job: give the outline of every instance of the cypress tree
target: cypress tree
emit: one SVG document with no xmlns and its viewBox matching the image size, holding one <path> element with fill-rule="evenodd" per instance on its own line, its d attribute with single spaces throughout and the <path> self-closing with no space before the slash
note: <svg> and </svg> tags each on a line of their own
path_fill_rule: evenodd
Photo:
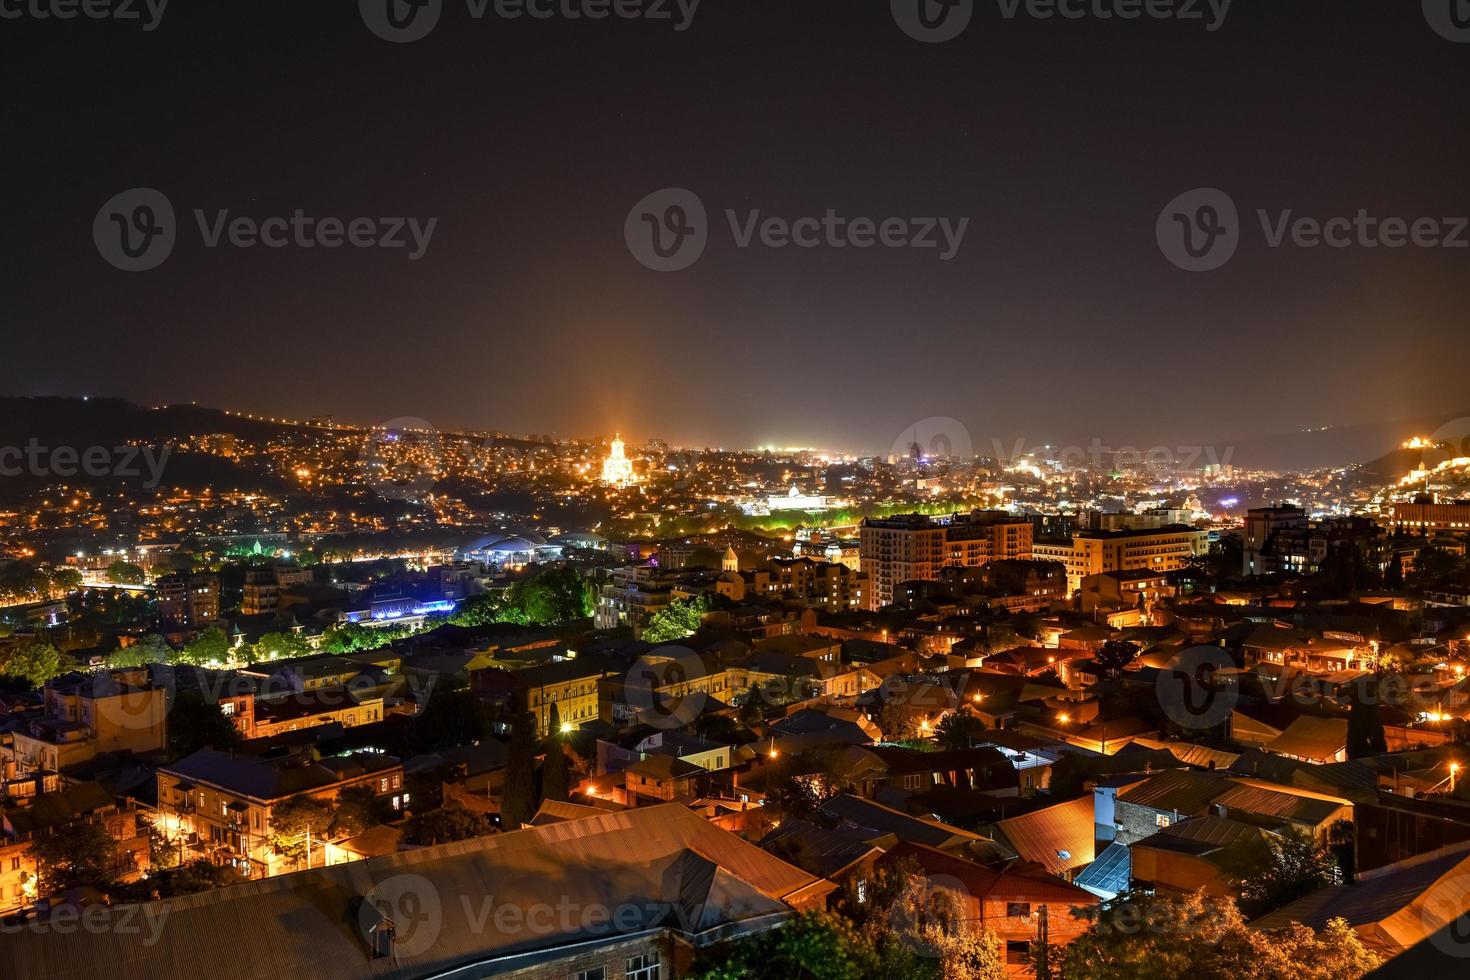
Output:
<svg viewBox="0 0 1470 980">
<path fill-rule="evenodd" d="M 558 707 L 553 703 L 549 716 L 549 734 L 544 745 L 545 757 L 542 774 L 542 799 L 564 802 L 569 798 L 569 779 L 568 762 L 565 750 Z"/>
<path fill-rule="evenodd" d="M 506 831 L 517 830 L 534 815 L 537 804 L 535 796 L 535 718 L 529 711 L 519 711 L 512 722 L 506 780 L 503 791 L 501 821 L 502 829 Z"/>
</svg>

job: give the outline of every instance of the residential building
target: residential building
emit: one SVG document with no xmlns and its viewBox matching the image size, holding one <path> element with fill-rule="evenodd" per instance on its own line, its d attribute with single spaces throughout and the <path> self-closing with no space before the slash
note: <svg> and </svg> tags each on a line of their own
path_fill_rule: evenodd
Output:
<svg viewBox="0 0 1470 980">
<path fill-rule="evenodd" d="M 276 830 L 272 823 L 273 808 L 294 797 L 304 796 L 330 803 L 347 787 L 367 786 L 389 808 L 400 811 L 411 802 L 403 785 L 403 765 L 389 756 L 366 753 L 318 760 L 309 755 L 270 760 L 205 749 L 157 769 L 157 807 L 166 837 L 190 857 L 200 857 L 232 867 L 247 877 L 268 877 L 292 869 L 271 844 Z M 329 859 L 324 847 L 321 852 L 311 852 L 307 859 L 312 866 Z M 322 846 L 327 842 L 302 842 Z"/>
<path fill-rule="evenodd" d="M 40 872 L 31 847 L 40 838 L 77 823 L 103 823 L 115 843 L 110 870 L 121 882 L 135 881 L 150 868 L 149 833 L 132 806 L 123 806 L 98 782 L 77 782 L 62 789 L 62 779 L 55 772 L 38 772 L 25 779 L 7 781 L 0 803 L 0 916 L 25 911 L 41 897 L 38 876 Z"/>
<path fill-rule="evenodd" d="M 1003 511 L 978 511 L 941 519 L 917 514 L 865 520 L 860 529 L 861 566 L 870 579 L 874 609 L 893 604 L 896 587 L 907 581 L 935 581 L 945 567 L 977 567 L 1002 559 L 1032 558 L 1032 523 Z"/>
<path fill-rule="evenodd" d="M 23 771 L 44 770 L 61 771 L 112 751 L 142 754 L 161 751 L 166 743 L 168 699 L 167 689 L 155 683 L 146 667 L 98 673 L 71 673 L 48 681 L 43 690 L 43 712 L 12 731 L 9 745 L 0 745 L 0 756 L 15 763 Z"/>
</svg>

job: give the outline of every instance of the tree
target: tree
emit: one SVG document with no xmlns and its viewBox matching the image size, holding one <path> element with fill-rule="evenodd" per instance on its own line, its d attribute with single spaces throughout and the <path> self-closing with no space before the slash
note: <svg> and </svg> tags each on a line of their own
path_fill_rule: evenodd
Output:
<svg viewBox="0 0 1470 980">
<path fill-rule="evenodd" d="M 133 668 L 154 663 L 167 663 L 174 652 L 165 639 L 157 634 L 147 634 L 131 645 L 123 648 L 108 657 L 108 666 L 115 668 Z"/>
<path fill-rule="evenodd" d="M 1352 686 L 1346 748 L 1349 759 L 1355 759 L 1388 752 L 1384 728 L 1379 712 L 1380 690 L 1382 673 L 1362 676 Z"/>
<path fill-rule="evenodd" d="M 697 980 L 776 980 L 783 977 L 805 980 L 871 980 L 875 978 L 929 980 L 938 976 L 936 961 L 921 958 L 912 949 L 881 934 L 861 931 L 843 917 L 827 912 L 802 912 L 778 928 L 711 949 L 697 958 L 691 976 Z"/>
<path fill-rule="evenodd" d="M 449 618 L 449 622 L 457 626 L 473 627 L 487 625 L 499 622 L 499 618 L 505 607 L 505 597 L 497 593 L 486 593 L 469 598 L 461 603 Z"/>
<path fill-rule="evenodd" d="M 552 703 L 549 714 L 549 733 L 544 746 L 545 761 L 542 772 L 542 799 L 564 802 L 568 799 L 570 786 L 569 766 L 557 705 Z"/>
<path fill-rule="evenodd" d="M 1137 644 L 1128 641 L 1116 640 L 1107 640 L 1098 651 L 1095 657 L 1096 662 L 1112 677 L 1118 676 L 1137 656 L 1139 652 L 1139 648 Z"/>
<path fill-rule="evenodd" d="M 1320 933 L 1298 923 L 1282 930 L 1264 931 L 1249 928 L 1232 899 L 1196 893 L 1180 897 L 1127 893 L 1103 905 L 1074 910 L 1073 915 L 1091 922 L 1088 930 L 1064 948 L 1050 948 L 1053 977 L 1086 977 L 1090 980 L 1176 980 L 1183 977 L 1208 977 L 1212 980 L 1355 980 L 1374 968 L 1378 961 L 1343 919 L 1332 919 Z"/>
<path fill-rule="evenodd" d="M 106 825 L 100 822 L 71 822 L 35 840 L 28 852 L 38 865 L 41 878 L 41 894 L 51 895 L 81 886 L 107 887 L 113 883 L 116 860 L 116 843 Z"/>
<path fill-rule="evenodd" d="M 117 888 L 113 895 L 114 900 L 127 903 L 148 901 L 209 891 L 241 882 L 245 879 L 230 866 L 216 864 L 203 857 L 172 868 L 161 868 L 156 864 L 147 877 L 135 883 Z"/>
<path fill-rule="evenodd" d="M 973 743 L 986 729 L 985 723 L 979 717 L 960 711 L 955 711 L 946 715 L 936 727 L 934 735 L 937 741 L 946 749 L 960 749 L 972 747 Z"/>
<path fill-rule="evenodd" d="M 232 645 L 228 636 L 219 627 L 209 627 L 179 652 L 175 658 L 180 662 L 197 666 L 216 664 L 223 665 L 230 660 Z"/>
<path fill-rule="evenodd" d="M 307 856 L 308 841 L 320 841 L 327 834 L 333 815 L 330 805 L 308 796 L 295 796 L 273 807 L 270 814 L 271 842 L 276 852 L 297 863 Z"/>
<path fill-rule="evenodd" d="M 521 711 L 512 721 L 506 777 L 502 798 L 501 827 L 508 831 L 517 830 L 534 815 L 537 805 L 535 797 L 535 719 L 529 711 Z"/>
<path fill-rule="evenodd" d="M 959 929 L 953 932 L 932 925 L 921 932 L 921 937 L 927 945 L 938 953 L 940 980 L 1004 980 L 1008 976 L 1004 948 L 999 937 L 991 930 Z"/>
<path fill-rule="evenodd" d="M 416 815 L 408 821 L 405 832 L 405 839 L 408 843 L 425 846 L 429 846 L 496 834 L 495 823 L 490 816 L 466 810 L 449 810 L 439 809 Z"/>
<path fill-rule="evenodd" d="M 493 736 L 494 712 L 483 700 L 467 689 L 452 690 L 441 687 L 433 691 L 423 709 L 410 722 L 407 738 L 409 750 L 418 753 L 430 753 L 483 741 Z"/>
<path fill-rule="evenodd" d="M 1223 849 L 1219 857 L 1220 866 L 1240 882 L 1239 906 L 1244 916 L 1254 919 L 1312 892 L 1332 884 L 1337 863 L 1330 850 L 1308 834 L 1289 829 L 1279 835 L 1256 834 L 1243 837 Z"/>
<path fill-rule="evenodd" d="M 764 796 L 767 804 L 782 820 L 795 818 L 804 819 L 811 818 L 831 799 L 837 794 L 836 780 L 831 774 L 831 756 L 819 761 L 809 755 L 779 757 L 768 771 Z"/>
<path fill-rule="evenodd" d="M 309 655 L 313 651 L 304 637 L 294 632 L 267 632 L 253 647 L 253 659 L 260 663 Z"/>
<path fill-rule="evenodd" d="M 138 565 L 122 561 L 117 561 L 109 565 L 105 573 L 107 580 L 110 584 L 141 585 L 146 581 L 146 571 Z"/>
<path fill-rule="evenodd" d="M 34 639 L 12 648 L 3 666 L 0 666 L 0 675 L 23 681 L 34 689 L 43 686 L 46 682 L 75 668 L 76 664 L 71 658 L 61 654 L 52 644 Z"/>
<path fill-rule="evenodd" d="M 710 599 L 703 595 L 687 599 L 676 599 L 653 615 L 642 633 L 642 640 L 655 644 L 676 642 L 693 635 L 700 627 L 704 615 L 710 610 Z"/>
<path fill-rule="evenodd" d="M 174 758 L 183 758 L 205 748 L 212 748 L 218 751 L 231 751 L 240 745 L 241 737 L 237 728 L 222 712 L 217 702 L 208 701 L 202 692 L 185 690 L 176 692 L 167 723 L 167 740 L 169 751 Z"/>
<path fill-rule="evenodd" d="M 1403 590 L 1405 586 L 1405 579 L 1402 555 L 1395 554 L 1385 575 L 1384 582 L 1385 588 L 1391 590 Z"/>
<path fill-rule="evenodd" d="M 350 837 L 355 836 L 382 822 L 387 815 L 382 800 L 375 794 L 370 786 L 360 785 L 344 789 L 339 793 L 328 832 L 334 838 Z"/>
</svg>

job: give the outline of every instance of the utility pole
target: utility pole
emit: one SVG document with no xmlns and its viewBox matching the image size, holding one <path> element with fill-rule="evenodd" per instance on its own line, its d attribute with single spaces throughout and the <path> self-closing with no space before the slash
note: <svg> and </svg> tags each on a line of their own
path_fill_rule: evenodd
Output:
<svg viewBox="0 0 1470 980">
<path fill-rule="evenodd" d="M 1044 904 L 1039 907 L 1039 917 L 1037 935 L 1037 948 L 1033 958 L 1037 976 L 1037 980 L 1051 980 L 1051 975 L 1049 957 L 1049 934 L 1048 907 Z"/>
</svg>

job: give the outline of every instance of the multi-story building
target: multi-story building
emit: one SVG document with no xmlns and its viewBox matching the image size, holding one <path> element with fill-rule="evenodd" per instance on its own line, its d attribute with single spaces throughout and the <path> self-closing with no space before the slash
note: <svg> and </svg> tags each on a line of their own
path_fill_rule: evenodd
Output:
<svg viewBox="0 0 1470 980">
<path fill-rule="evenodd" d="M 330 804 L 346 789 L 361 786 L 369 788 L 387 807 L 400 812 L 411 802 L 403 785 L 403 765 L 391 757 L 368 753 L 317 760 L 309 756 L 269 760 L 206 749 L 157 769 L 157 808 L 166 837 L 188 857 L 201 858 L 232 867 L 247 877 L 268 877 L 292 869 L 274 847 L 273 808 L 294 797 L 304 796 Z M 312 868 L 329 860 L 323 841 L 313 842 L 319 850 L 308 853 L 307 860 Z"/>
<path fill-rule="evenodd" d="M 154 683 L 146 667 L 131 670 L 86 674 L 75 673 L 56 678 L 44 685 L 42 714 L 11 732 L 10 744 L 0 747 L 0 754 L 26 772 L 37 770 L 59 771 L 112 751 L 139 754 L 162 751 L 166 741 L 167 691 Z"/>
<path fill-rule="evenodd" d="M 673 589 L 681 584 L 701 579 L 712 579 L 710 571 L 703 569 L 674 570 L 661 568 L 651 562 L 615 569 L 609 582 L 601 587 L 594 615 L 594 625 L 598 629 L 632 628 L 636 637 L 656 613 L 671 604 Z"/>
<path fill-rule="evenodd" d="M 1070 542 L 1038 541 L 1032 544 L 1033 557 L 1039 560 L 1060 561 L 1067 567 L 1068 594 L 1076 593 L 1087 576 L 1113 571 L 1146 570 L 1157 572 L 1171 571 L 1185 567 L 1191 559 L 1208 552 L 1208 532 L 1183 525 L 1171 525 L 1153 530 L 1084 531 L 1074 535 Z"/>
<path fill-rule="evenodd" d="M 206 573 L 194 574 L 176 573 L 159 578 L 155 583 L 160 618 L 164 621 L 186 626 L 213 622 L 219 619 L 220 609 L 220 581 L 217 575 Z"/>
<path fill-rule="evenodd" d="M 1248 575 L 1294 574 L 1311 575 L 1320 572 L 1330 559 L 1351 551 L 1362 564 L 1382 569 L 1386 564 L 1386 537 L 1377 523 L 1370 518 L 1353 516 L 1311 520 L 1298 508 L 1255 508 L 1248 512 L 1242 570 Z"/>
<path fill-rule="evenodd" d="M 558 725 L 578 727 L 599 717 L 599 681 L 611 672 L 606 662 L 598 657 L 556 660 L 512 671 L 496 668 L 472 671 L 470 676 L 472 689 L 483 698 L 494 700 L 508 700 L 514 693 L 523 696 L 525 705 L 536 719 L 538 735 L 550 735 L 552 708 L 556 708 Z"/>
<path fill-rule="evenodd" d="M 896 587 L 907 581 L 934 581 L 945 567 L 976 567 L 1001 559 L 1026 559 L 1032 557 L 1032 523 L 1005 512 L 980 511 L 941 519 L 917 514 L 865 520 L 860 531 L 862 571 L 869 575 L 873 609 L 892 604 Z"/>
<path fill-rule="evenodd" d="M 736 602 L 768 599 L 799 603 L 802 607 L 834 612 L 869 610 L 872 594 L 868 575 L 845 564 L 818 561 L 808 558 L 771 560 L 766 568 L 743 571 L 727 569 L 714 584 L 714 590 Z"/>
<path fill-rule="evenodd" d="M 36 839 L 75 824 L 102 823 L 115 841 L 110 871 L 122 882 L 136 881 L 150 866 L 149 834 L 145 826 L 140 825 L 135 808 L 120 805 L 99 782 L 79 782 L 62 789 L 62 779 L 57 773 L 41 771 L 24 778 L 6 780 L 0 798 L 0 916 L 27 910 L 41 896 L 39 884 L 40 869 L 31 849 Z"/>
<path fill-rule="evenodd" d="M 1470 535 L 1470 499 L 1450 502 L 1435 502 L 1430 498 L 1421 496 L 1411 503 L 1397 503 L 1392 506 L 1390 521 L 1393 530 L 1428 536 L 1438 533 Z"/>
</svg>

